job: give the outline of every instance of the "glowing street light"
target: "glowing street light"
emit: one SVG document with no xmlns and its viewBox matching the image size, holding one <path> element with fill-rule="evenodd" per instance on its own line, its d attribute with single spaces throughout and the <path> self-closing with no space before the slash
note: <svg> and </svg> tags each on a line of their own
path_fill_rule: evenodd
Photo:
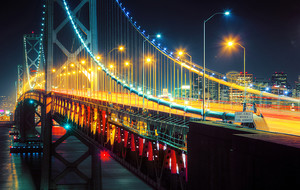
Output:
<svg viewBox="0 0 300 190">
<path fill-rule="evenodd" d="M 206 71 L 205 58 L 205 36 L 206 38 L 205 31 L 205 26 L 206 22 L 207 22 L 216 15 L 218 14 L 222 14 L 229 17 L 230 13 L 229 11 L 224 11 L 226 12 L 218 12 L 209 17 L 208 19 L 204 20 L 203 25 L 203 90 L 202 88 L 203 94 L 203 119 L 204 121 L 205 109 L 205 75 Z"/>
<path fill-rule="evenodd" d="M 246 80 L 245 73 L 246 75 L 245 68 L 245 47 L 243 46 L 239 43 L 231 41 L 230 41 L 228 42 L 227 43 L 228 48 L 229 47 L 233 47 L 235 44 L 241 47 L 242 48 L 243 48 L 244 53 L 244 57 L 243 61 L 244 65 L 244 86 L 246 89 Z M 244 104 L 245 102 L 245 94 L 244 96 Z M 246 90 L 245 88 L 245 92 L 246 94 Z"/>
<path fill-rule="evenodd" d="M 176 52 L 179 58 L 180 57 L 184 57 L 182 56 L 187 55 L 190 59 L 189 61 L 191 65 L 192 63 L 192 56 L 188 54 L 185 50 L 179 49 L 181 50 L 179 50 Z M 183 68 L 181 63 L 181 85 L 182 87 L 183 72 L 182 68 Z M 192 90 L 190 90 L 190 95 L 191 97 Z M 191 86 L 192 88 L 191 84 L 192 85 L 190 81 L 190 88 Z M 182 88 L 181 90 L 181 95 L 182 93 Z M 186 81 L 185 79 L 185 83 L 186 85 Z M 175 92 L 174 93 L 175 95 Z M 199 98 L 200 100 L 200 97 Z"/>
<path fill-rule="evenodd" d="M 187 55 L 190 59 L 190 64 L 192 61 L 192 56 L 189 54 L 184 50 L 178 50 L 177 53 L 178 57 L 183 57 L 181 56 Z"/>
<path fill-rule="evenodd" d="M 145 80 L 145 70 L 144 66 L 145 62 L 145 42 L 149 40 L 146 38 L 145 38 L 143 42 L 143 108 L 142 108 L 144 111 L 144 88 L 145 84 L 144 86 Z M 149 35 L 149 37 L 152 36 L 154 36 L 159 39 L 162 37 L 161 34 L 158 34 L 154 35 Z M 151 58 L 148 57 L 146 61 L 149 63 L 151 62 Z"/>
<path fill-rule="evenodd" d="M 223 14 L 227 15 L 230 15 L 230 11 L 227 11 Z"/>
<path fill-rule="evenodd" d="M 125 49 L 125 47 L 121 45 L 117 47 L 110 50 L 107 55 L 109 56 L 111 52 L 115 50 L 124 51 Z"/>
<path fill-rule="evenodd" d="M 125 63 L 124 63 L 127 68 L 128 66 L 127 73 L 128 79 L 128 83 L 130 83 L 130 65 L 131 65 L 129 61 L 125 61 Z"/>
<path fill-rule="evenodd" d="M 119 51 L 123 51 L 125 49 L 124 46 L 119 46 L 118 49 Z"/>
<path fill-rule="evenodd" d="M 81 60 L 81 64 L 83 65 L 87 62 L 85 60 Z"/>
<path fill-rule="evenodd" d="M 229 41 L 227 44 L 227 46 L 231 47 L 235 45 L 235 44 L 241 46 L 239 47 L 243 48 L 244 52 L 244 85 L 245 83 L 245 47 L 240 44 L 240 43 Z"/>
<path fill-rule="evenodd" d="M 55 71 L 56 73 L 56 69 L 52 69 L 53 74 Z"/>
<path fill-rule="evenodd" d="M 229 46 L 233 46 L 233 42 L 228 42 L 227 45 Z"/>
</svg>

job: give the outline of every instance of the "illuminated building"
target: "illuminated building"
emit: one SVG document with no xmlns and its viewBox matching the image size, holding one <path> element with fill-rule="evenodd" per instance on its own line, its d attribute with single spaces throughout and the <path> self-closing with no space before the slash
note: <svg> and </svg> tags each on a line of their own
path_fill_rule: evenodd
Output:
<svg viewBox="0 0 300 190">
<path fill-rule="evenodd" d="M 298 77 L 298 81 L 295 81 L 295 95 L 296 97 L 300 97 L 300 74 Z"/>
<path fill-rule="evenodd" d="M 235 71 L 230 72 L 226 73 L 226 78 L 227 76 L 228 82 L 230 82 L 235 83 L 241 86 L 252 87 L 253 83 L 253 74 L 249 74 L 248 72 L 245 73 L 245 77 L 244 78 L 244 73 L 242 72 L 239 73 Z M 243 101 L 244 93 L 243 91 L 238 90 L 230 88 L 229 89 L 229 101 L 237 102 L 241 102 Z"/>
<path fill-rule="evenodd" d="M 287 73 L 280 72 L 276 72 L 272 74 L 272 76 L 271 80 L 273 87 L 274 85 L 277 86 L 287 86 Z"/>
</svg>

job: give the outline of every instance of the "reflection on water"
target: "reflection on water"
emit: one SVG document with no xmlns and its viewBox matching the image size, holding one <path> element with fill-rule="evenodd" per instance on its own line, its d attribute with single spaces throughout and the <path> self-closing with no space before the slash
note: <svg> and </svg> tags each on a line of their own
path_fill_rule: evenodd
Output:
<svg viewBox="0 0 300 190">
<path fill-rule="evenodd" d="M 0 189 L 38 189 L 40 182 L 40 170 L 41 154 L 10 154 L 11 138 L 9 135 L 10 128 L 4 127 L 0 127 L 0 165 L 1 169 L 0 180 Z"/>
<path fill-rule="evenodd" d="M 10 154 L 9 149 L 11 145 L 11 137 L 8 135 L 11 128 L 1 127 L 0 130 L 0 164 L 1 168 L 0 179 L 0 189 L 40 189 L 42 154 L 34 153 L 20 153 Z M 102 189 L 141 189 L 146 190 L 151 188 L 111 158 L 106 152 L 102 152 L 99 155 L 99 160 L 101 157 L 102 179 Z M 76 138 L 74 136 L 70 136 L 56 148 L 56 152 L 69 162 L 73 162 L 79 158 L 88 151 L 88 147 L 82 143 Z M 51 163 L 52 166 L 51 171 L 51 179 L 57 179 L 57 184 L 83 184 L 87 182 L 75 172 L 71 172 L 62 177 L 58 177 L 66 168 L 62 161 L 52 156 Z M 78 169 L 82 173 L 89 178 L 91 177 L 91 155 L 88 158 L 79 164 Z M 53 142 L 65 134 L 65 130 L 60 127 L 53 127 Z"/>
</svg>

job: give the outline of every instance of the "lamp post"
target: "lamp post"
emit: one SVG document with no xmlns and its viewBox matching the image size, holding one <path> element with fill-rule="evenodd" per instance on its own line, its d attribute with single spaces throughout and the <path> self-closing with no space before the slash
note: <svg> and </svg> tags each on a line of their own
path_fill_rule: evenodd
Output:
<svg viewBox="0 0 300 190">
<path fill-rule="evenodd" d="M 218 14 L 222 14 L 227 16 L 230 15 L 230 12 L 228 11 L 224 12 L 218 12 L 209 17 L 208 19 L 204 20 L 203 25 L 203 90 L 202 88 L 203 94 L 203 120 L 205 120 L 205 92 L 205 74 L 206 70 L 205 57 L 205 35 L 206 37 L 205 32 L 205 26 L 206 22 L 207 22 L 216 15 Z"/>
<path fill-rule="evenodd" d="M 125 50 L 125 47 L 121 45 L 117 47 L 112 49 L 108 52 L 106 57 L 107 61 L 107 65 L 108 63 L 109 61 L 110 63 L 110 54 L 115 50 L 117 50 L 121 52 Z M 115 67 L 111 64 L 109 65 L 110 69 L 113 69 Z M 110 90 L 111 92 L 111 79 L 110 81 Z M 112 92 L 109 93 L 113 94 L 112 93 Z M 111 97 L 112 99 L 112 94 Z"/>
<path fill-rule="evenodd" d="M 227 45 L 229 46 L 233 46 L 235 44 L 239 45 L 242 49 L 243 47 L 244 56 L 243 57 L 244 71 L 244 77 L 243 75 L 244 81 L 243 81 L 245 89 L 244 90 L 244 99 L 243 103 L 245 103 L 246 89 L 246 78 L 245 73 L 246 75 L 245 68 L 245 47 L 243 46 L 239 43 L 232 42 L 228 42 Z"/>
<path fill-rule="evenodd" d="M 112 49 L 108 52 L 108 57 L 109 55 L 112 51 L 119 49 L 117 50 L 121 51 L 124 51 L 125 49 L 125 47 L 120 45 L 120 46 L 117 47 Z"/>
<path fill-rule="evenodd" d="M 112 80 L 110 77 L 110 89 L 111 103 L 112 101 Z M 114 65 L 110 64 L 109 67 L 112 71 L 110 72 L 114 73 Z"/>
<path fill-rule="evenodd" d="M 132 84 L 131 83 L 130 74 L 130 67 L 133 65 L 128 61 L 127 61 L 124 63 L 125 67 L 128 67 L 127 71 L 128 85 Z M 128 91 L 128 95 L 127 100 L 128 100 L 128 104 L 131 105 L 131 95 L 130 91 Z M 126 78 L 126 74 L 124 74 L 125 77 L 123 78 Z M 128 98 L 130 98 L 130 103 L 128 99 Z M 132 68 L 131 73 L 133 70 Z M 126 72 L 125 70 L 124 73 Z"/>
<path fill-rule="evenodd" d="M 145 70 L 144 66 L 145 62 L 145 42 L 149 40 L 147 39 L 148 38 L 144 39 L 143 44 L 143 90 L 142 88 L 143 96 L 143 107 L 142 107 L 144 111 L 144 91 L 145 93 L 144 89 L 145 77 L 145 73 L 144 69 Z M 148 37 L 155 36 L 157 37 L 155 38 L 161 38 L 161 35 L 159 34 L 155 35 L 151 35 Z M 151 62 L 151 59 L 149 58 L 147 58 L 147 62 Z"/>
<path fill-rule="evenodd" d="M 189 58 L 189 63 L 192 64 L 192 56 L 183 50 L 180 50 L 177 52 L 178 56 L 179 57 L 183 57 L 181 56 L 187 55 Z M 181 97 L 182 95 L 182 77 L 183 79 L 182 74 L 182 64 L 181 67 Z M 190 99 L 191 97 L 191 88 L 192 90 L 191 85 L 191 80 L 190 83 Z M 185 91 L 185 97 L 186 95 L 186 89 Z M 185 84 L 186 86 L 186 82 L 185 80 Z"/>
</svg>

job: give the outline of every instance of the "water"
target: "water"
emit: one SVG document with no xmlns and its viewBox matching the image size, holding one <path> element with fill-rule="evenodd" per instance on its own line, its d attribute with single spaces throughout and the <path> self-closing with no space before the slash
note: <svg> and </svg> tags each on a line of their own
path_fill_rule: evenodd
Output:
<svg viewBox="0 0 300 190">
<path fill-rule="evenodd" d="M 11 154 L 9 148 L 11 145 L 11 137 L 8 135 L 12 128 L 0 127 L 0 165 L 1 169 L 0 178 L 0 189 L 22 189 L 29 190 L 40 189 L 42 154 L 28 154 L 27 153 Z M 107 157 L 101 161 L 102 173 L 102 189 L 106 190 L 123 189 L 141 189 L 146 190 L 148 189 L 153 189 L 118 163 L 109 157 Z M 77 139 L 72 136 L 57 147 L 56 152 L 63 156 L 67 160 L 71 162 L 74 161 L 87 151 L 89 149 Z M 73 172 L 71 172 L 57 182 L 61 184 L 74 184 L 82 183 L 86 182 Z M 56 158 L 52 157 L 52 179 L 65 169 L 65 165 Z M 79 170 L 87 176 L 89 177 L 91 173 L 91 169 L 90 157 L 79 165 Z M 53 136 L 53 141 L 64 134 L 56 130 L 56 135 Z"/>
<path fill-rule="evenodd" d="M 0 177 L 0 189 L 37 189 L 40 181 L 38 180 L 40 171 L 40 162 L 41 158 L 40 155 L 18 154 L 11 154 L 10 151 L 11 141 L 11 137 L 9 136 L 9 132 L 13 128 L 0 127 L 0 166 L 1 170 Z"/>
</svg>

